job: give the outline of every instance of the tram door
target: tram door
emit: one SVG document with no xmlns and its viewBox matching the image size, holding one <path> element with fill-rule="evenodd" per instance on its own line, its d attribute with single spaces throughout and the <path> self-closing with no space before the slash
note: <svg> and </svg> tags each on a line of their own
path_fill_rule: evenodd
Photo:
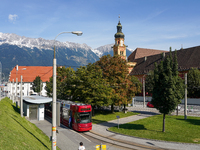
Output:
<svg viewBox="0 0 200 150">
<path fill-rule="evenodd" d="M 37 119 L 38 105 L 29 105 L 29 119 L 32 120 L 37 120 Z"/>
</svg>

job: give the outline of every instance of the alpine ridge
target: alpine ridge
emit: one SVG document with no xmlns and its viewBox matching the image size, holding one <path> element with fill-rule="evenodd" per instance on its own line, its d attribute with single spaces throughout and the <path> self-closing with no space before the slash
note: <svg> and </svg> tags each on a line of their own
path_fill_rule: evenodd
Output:
<svg viewBox="0 0 200 150">
<path fill-rule="evenodd" d="M 95 49 L 92 48 L 86 44 L 82 44 L 70 42 L 61 42 L 52 40 L 48 40 L 41 38 L 32 38 L 21 36 L 11 33 L 4 33 L 0 32 L 0 61 L 2 64 L 2 71 L 7 78 L 10 72 L 16 65 L 25 66 L 52 66 L 54 43 L 56 47 L 56 52 L 57 64 L 61 66 L 71 67 L 75 69 L 81 66 L 87 65 L 89 63 L 93 63 L 99 60 L 103 55 L 107 55 L 109 54 L 113 56 L 112 44 L 105 45 Z M 131 54 L 131 50 L 127 49 L 127 56 Z"/>
</svg>

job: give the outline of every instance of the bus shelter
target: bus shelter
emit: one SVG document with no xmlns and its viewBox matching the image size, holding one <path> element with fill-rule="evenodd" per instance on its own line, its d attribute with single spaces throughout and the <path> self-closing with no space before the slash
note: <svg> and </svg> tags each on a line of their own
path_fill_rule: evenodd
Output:
<svg viewBox="0 0 200 150">
<path fill-rule="evenodd" d="M 22 114 L 30 120 L 44 120 L 44 114 L 45 116 L 44 110 L 45 110 L 44 106 L 45 108 L 45 103 L 49 103 L 52 102 L 52 98 L 40 96 L 34 95 L 33 96 L 29 96 L 23 97 L 23 110 L 24 114 Z"/>
</svg>

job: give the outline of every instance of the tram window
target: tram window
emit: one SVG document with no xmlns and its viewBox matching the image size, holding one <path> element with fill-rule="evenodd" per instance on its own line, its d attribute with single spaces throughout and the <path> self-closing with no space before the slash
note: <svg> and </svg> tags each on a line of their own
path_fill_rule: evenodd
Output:
<svg viewBox="0 0 200 150">
<path fill-rule="evenodd" d="M 90 123 L 91 121 L 91 112 L 88 112 L 84 113 L 77 113 L 76 119 L 77 121 L 77 123 Z"/>
</svg>

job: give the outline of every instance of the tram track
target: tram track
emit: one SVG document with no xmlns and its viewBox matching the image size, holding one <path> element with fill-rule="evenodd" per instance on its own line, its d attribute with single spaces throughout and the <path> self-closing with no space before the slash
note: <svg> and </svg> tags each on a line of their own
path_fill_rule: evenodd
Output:
<svg viewBox="0 0 200 150">
<path fill-rule="evenodd" d="M 83 132 L 79 134 L 82 134 L 83 136 L 87 136 L 85 137 L 95 139 L 101 141 L 103 142 L 101 143 L 106 143 L 116 146 L 120 147 L 125 148 L 128 150 L 168 150 L 163 148 L 158 147 L 150 146 L 145 145 L 136 143 L 134 142 L 130 142 L 120 139 L 121 140 L 117 139 L 116 139 L 111 136 L 104 136 L 99 134 L 92 131 L 88 131 L 90 132 Z"/>
</svg>

